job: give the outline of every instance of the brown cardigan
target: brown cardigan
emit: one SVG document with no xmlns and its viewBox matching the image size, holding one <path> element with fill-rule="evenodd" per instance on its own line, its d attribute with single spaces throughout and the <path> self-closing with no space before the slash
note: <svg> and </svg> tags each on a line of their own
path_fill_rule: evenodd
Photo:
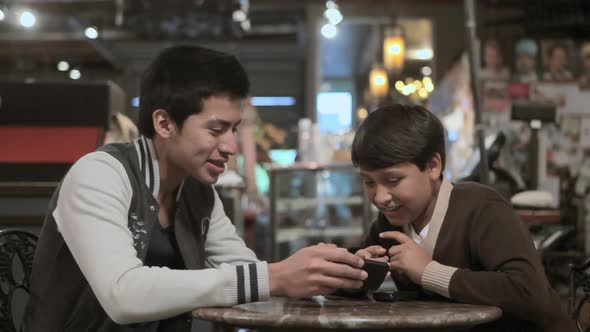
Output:
<svg viewBox="0 0 590 332">
<path fill-rule="evenodd" d="M 534 247 L 530 236 L 509 204 L 497 193 L 491 189 L 476 183 L 461 183 L 453 186 L 448 206 L 434 249 L 433 260 L 445 266 L 458 268 L 451 276 L 448 291 L 450 299 L 461 303 L 487 304 L 499 307 L 504 311 L 502 320 L 488 327 L 495 331 L 510 327 L 531 331 L 534 326 L 545 331 L 576 331 L 573 320 L 569 319 L 556 293 L 550 286 L 545 275 L 539 256 Z M 389 230 L 402 230 L 391 225 L 384 216 L 379 215 L 378 219 L 373 223 L 364 244 L 366 246 L 377 244 L 387 248 L 394 244 L 392 240 L 379 239 L 379 233 Z M 402 275 L 391 273 L 399 289 L 413 288 L 417 287 Z"/>
</svg>

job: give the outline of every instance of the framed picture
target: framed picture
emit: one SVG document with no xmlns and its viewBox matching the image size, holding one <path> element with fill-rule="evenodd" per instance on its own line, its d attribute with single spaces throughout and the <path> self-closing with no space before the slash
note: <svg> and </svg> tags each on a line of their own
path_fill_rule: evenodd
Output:
<svg viewBox="0 0 590 332">
<path fill-rule="evenodd" d="M 543 69 L 542 76 L 542 80 L 547 81 L 574 81 L 573 68 L 573 59 L 574 51 L 573 42 L 570 40 L 546 40 L 541 41 L 542 57 Z"/>
<path fill-rule="evenodd" d="M 581 44 L 579 54 L 580 70 L 580 74 L 578 78 L 580 89 L 590 90 L 590 41 Z"/>
<path fill-rule="evenodd" d="M 490 39 L 483 43 L 482 52 L 482 65 L 480 73 L 480 80 L 508 80 L 510 75 L 508 68 L 504 64 L 504 59 L 503 52 L 498 41 L 493 39 Z"/>
<path fill-rule="evenodd" d="M 533 83 L 539 81 L 538 66 L 538 57 L 539 51 L 537 42 L 532 39 L 522 39 L 517 41 L 514 48 L 514 69 L 512 79 L 514 82 L 521 83 Z"/>
</svg>

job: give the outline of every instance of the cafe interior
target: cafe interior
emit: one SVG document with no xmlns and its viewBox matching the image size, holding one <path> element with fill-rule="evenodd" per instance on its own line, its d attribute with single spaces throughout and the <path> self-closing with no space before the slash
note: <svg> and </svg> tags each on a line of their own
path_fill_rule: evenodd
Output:
<svg viewBox="0 0 590 332">
<path fill-rule="evenodd" d="M 590 297 L 590 229 L 590 126 L 590 4 L 585 0 L 195 0 L 0 0 L 0 257 L 0 317 L 17 325 L 21 319 L 36 241 L 46 216 L 49 200 L 73 162 L 105 144 L 133 141 L 138 135 L 139 78 L 147 66 L 163 49 L 178 44 L 200 45 L 235 55 L 245 68 L 251 82 L 251 94 L 245 103 L 239 134 L 239 149 L 215 185 L 227 214 L 239 234 L 260 259 L 274 263 L 305 247 L 322 242 L 357 249 L 379 211 L 364 197 L 362 178 L 350 159 L 355 130 L 372 111 L 383 105 L 394 103 L 422 105 L 435 114 L 445 126 L 446 165 L 443 177 L 454 183 L 473 181 L 492 187 L 509 202 L 530 234 L 551 286 L 557 291 L 569 315 L 584 327 L 590 325 L 590 313 L 584 306 Z M 194 321 L 193 331 L 215 331 L 220 327 L 208 321 Z M 13 290 L 18 288 L 23 292 L 15 302 Z M 238 324 L 237 330 L 257 330 Z"/>
</svg>

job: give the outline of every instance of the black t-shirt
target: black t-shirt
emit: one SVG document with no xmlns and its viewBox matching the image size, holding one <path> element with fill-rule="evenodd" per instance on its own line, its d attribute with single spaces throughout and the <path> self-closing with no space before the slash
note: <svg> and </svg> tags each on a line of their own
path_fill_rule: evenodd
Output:
<svg viewBox="0 0 590 332">
<path fill-rule="evenodd" d="M 174 232 L 174 226 L 163 228 L 158 222 L 154 227 L 151 237 L 144 265 L 152 267 L 167 267 L 171 269 L 186 269 L 178 247 Z M 187 319 L 185 316 L 176 316 L 165 320 L 135 324 L 129 327 L 129 332 L 169 332 L 176 331 L 177 321 Z"/>
</svg>

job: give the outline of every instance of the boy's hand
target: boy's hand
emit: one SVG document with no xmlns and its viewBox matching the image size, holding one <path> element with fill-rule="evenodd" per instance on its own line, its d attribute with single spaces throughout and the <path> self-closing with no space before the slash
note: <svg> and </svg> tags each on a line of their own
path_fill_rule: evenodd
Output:
<svg viewBox="0 0 590 332">
<path fill-rule="evenodd" d="M 391 269 L 400 271 L 407 275 L 410 280 L 416 284 L 421 285 L 421 281 L 423 273 L 426 267 L 432 260 L 432 259 L 423 248 L 405 234 L 397 231 L 382 232 L 380 235 L 381 238 L 397 240 L 400 244 L 391 247 L 388 252 L 390 259 L 389 265 Z"/>
<path fill-rule="evenodd" d="M 364 259 L 368 259 L 385 262 L 388 262 L 389 258 L 385 255 L 387 251 L 386 249 L 378 245 L 372 245 L 374 246 L 370 246 L 363 249 L 360 249 L 354 254 Z"/>
<path fill-rule="evenodd" d="M 367 273 L 360 269 L 364 263 L 361 258 L 350 253 L 344 248 L 340 248 L 331 244 L 320 244 L 304 248 L 284 260 L 277 263 L 269 264 L 269 284 L 271 295 L 301 298 L 319 295 L 329 295 L 339 288 L 357 289 L 362 287 L 363 282 L 367 277 Z"/>
</svg>

